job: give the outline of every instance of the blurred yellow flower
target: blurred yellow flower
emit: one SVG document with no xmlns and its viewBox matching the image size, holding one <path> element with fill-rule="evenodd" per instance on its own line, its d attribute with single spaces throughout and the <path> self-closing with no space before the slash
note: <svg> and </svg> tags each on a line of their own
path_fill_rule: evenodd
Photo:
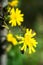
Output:
<svg viewBox="0 0 43 65">
<path fill-rule="evenodd" d="M 11 42 L 12 42 L 13 45 L 17 45 L 18 44 L 16 38 L 13 37 Z"/>
<path fill-rule="evenodd" d="M 10 33 L 8 33 L 7 36 L 7 41 L 11 42 L 12 40 L 13 35 Z"/>
<path fill-rule="evenodd" d="M 8 2 L 9 5 L 13 7 L 18 5 L 18 0 L 14 0 L 10 2 Z"/>
<path fill-rule="evenodd" d="M 11 26 L 16 26 L 18 24 L 20 27 L 21 23 L 22 21 L 23 23 L 23 18 L 24 14 L 21 14 L 21 9 L 20 11 L 17 7 L 16 9 L 16 11 L 13 7 L 10 12 L 10 19 L 9 24 L 10 22 Z"/>
<path fill-rule="evenodd" d="M 17 45 L 17 42 L 16 37 L 15 39 L 11 33 L 8 33 L 7 36 L 7 41 L 12 43 L 13 45 Z"/>
<path fill-rule="evenodd" d="M 29 48 L 29 54 L 32 54 L 30 53 L 35 52 L 35 49 L 34 49 L 38 43 L 36 42 L 35 38 L 32 38 L 36 35 L 35 31 L 34 33 L 32 33 L 32 29 L 28 30 L 30 29 L 26 29 L 26 33 L 25 33 L 24 37 L 15 36 L 20 40 L 22 41 L 19 42 L 20 44 L 23 43 L 23 45 L 21 49 L 22 50 L 26 51 L 27 47 Z"/>
</svg>

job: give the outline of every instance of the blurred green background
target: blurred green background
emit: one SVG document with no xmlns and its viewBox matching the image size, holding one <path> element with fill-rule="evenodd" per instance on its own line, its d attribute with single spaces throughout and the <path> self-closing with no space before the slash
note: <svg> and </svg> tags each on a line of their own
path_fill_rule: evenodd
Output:
<svg viewBox="0 0 43 65">
<path fill-rule="evenodd" d="M 15 56 L 15 60 L 13 58 L 12 63 L 14 63 L 14 65 L 43 65 L 43 0 L 20 0 L 19 9 L 21 9 L 23 14 L 24 13 L 24 21 L 23 23 L 22 26 L 24 26 L 24 27 L 28 27 L 34 30 L 34 31 L 37 32 L 36 38 L 38 42 L 38 44 L 36 49 L 36 53 L 31 54 L 30 56 L 27 52 L 25 54 L 19 54 Z M 9 61 L 10 62 L 10 60 Z M 17 56 L 17 57 L 16 56 Z M 16 59 L 17 58 L 17 59 Z"/>
</svg>

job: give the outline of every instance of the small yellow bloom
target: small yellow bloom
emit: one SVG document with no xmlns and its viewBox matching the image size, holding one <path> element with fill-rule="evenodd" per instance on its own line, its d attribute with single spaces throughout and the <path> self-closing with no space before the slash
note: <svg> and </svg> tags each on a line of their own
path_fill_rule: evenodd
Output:
<svg viewBox="0 0 43 65">
<path fill-rule="evenodd" d="M 18 24 L 20 27 L 21 23 L 22 21 L 23 23 L 23 18 L 24 14 L 21 14 L 21 9 L 20 11 L 17 7 L 16 9 L 16 11 L 13 7 L 10 12 L 10 19 L 9 24 L 10 22 L 11 26 L 16 26 Z"/>
<path fill-rule="evenodd" d="M 32 29 L 28 30 L 30 29 L 26 29 L 26 33 L 25 33 L 24 37 L 21 37 L 17 36 L 18 39 L 22 41 L 19 42 L 20 44 L 23 43 L 23 48 L 22 46 L 21 50 L 25 49 L 23 50 L 26 51 L 28 45 L 29 50 L 29 54 L 32 54 L 30 53 L 35 52 L 35 49 L 33 48 L 36 48 L 37 43 L 35 39 L 36 38 L 32 38 L 36 35 L 35 31 L 34 33 L 32 33 Z"/>
<path fill-rule="evenodd" d="M 12 40 L 13 35 L 10 33 L 8 33 L 7 36 L 7 41 L 11 42 Z"/>
<path fill-rule="evenodd" d="M 15 5 L 15 8 L 18 4 L 18 0 L 14 0 L 12 1 L 7 3 L 11 6 L 14 7 Z"/>
<path fill-rule="evenodd" d="M 13 45 L 17 45 L 17 42 L 16 37 L 15 39 L 11 33 L 10 32 L 7 36 L 7 41 L 12 43 Z"/>
<path fill-rule="evenodd" d="M 17 41 L 16 38 L 13 38 L 12 41 L 13 45 L 17 45 Z"/>
</svg>

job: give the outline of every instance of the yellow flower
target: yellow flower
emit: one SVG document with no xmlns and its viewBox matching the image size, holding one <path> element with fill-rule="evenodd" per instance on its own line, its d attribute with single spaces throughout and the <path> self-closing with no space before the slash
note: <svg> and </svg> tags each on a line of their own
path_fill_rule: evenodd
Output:
<svg viewBox="0 0 43 65">
<path fill-rule="evenodd" d="M 35 49 L 33 48 L 36 48 L 37 43 L 35 39 L 36 38 L 32 38 L 36 35 L 35 31 L 34 33 L 32 33 L 32 29 L 28 30 L 30 29 L 26 29 L 26 33 L 25 33 L 24 37 L 21 37 L 17 36 L 18 39 L 22 41 L 19 42 L 20 44 L 23 43 L 23 45 L 21 49 L 22 50 L 26 51 L 27 47 L 29 48 L 29 54 L 32 54 L 30 53 L 35 52 Z"/>
<path fill-rule="evenodd" d="M 15 39 L 11 33 L 8 33 L 7 37 L 7 41 L 12 43 L 13 45 L 17 45 L 17 42 L 16 37 Z"/>
<path fill-rule="evenodd" d="M 8 33 L 7 36 L 7 41 L 9 42 L 13 41 L 12 40 L 13 35 L 10 33 Z"/>
<path fill-rule="evenodd" d="M 12 41 L 10 41 L 14 44 L 12 45 L 17 45 L 17 41 L 16 38 L 12 38 Z"/>
<path fill-rule="evenodd" d="M 10 2 L 8 2 L 9 5 L 13 7 L 18 5 L 18 0 L 14 0 Z"/>
<path fill-rule="evenodd" d="M 20 27 L 21 23 L 22 21 L 23 23 L 23 18 L 24 14 L 21 14 L 21 9 L 20 11 L 17 7 L 16 9 L 16 11 L 13 7 L 10 12 L 10 19 L 9 24 L 10 22 L 11 26 L 16 26 L 18 24 Z"/>
</svg>

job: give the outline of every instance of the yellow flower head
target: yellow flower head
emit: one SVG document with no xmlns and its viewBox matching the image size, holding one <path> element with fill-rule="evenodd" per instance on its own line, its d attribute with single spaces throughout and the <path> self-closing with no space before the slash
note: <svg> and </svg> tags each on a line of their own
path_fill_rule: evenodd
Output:
<svg viewBox="0 0 43 65">
<path fill-rule="evenodd" d="M 12 40 L 13 35 L 10 33 L 8 33 L 7 36 L 7 41 L 11 42 Z"/>
<path fill-rule="evenodd" d="M 36 38 L 32 38 L 36 35 L 36 33 L 32 33 L 32 29 L 28 30 L 30 29 L 26 29 L 26 33 L 25 33 L 24 37 L 21 37 L 17 36 L 18 39 L 22 41 L 19 42 L 20 44 L 23 43 L 23 47 L 20 49 L 26 51 L 28 45 L 29 50 L 29 54 L 33 53 L 31 52 L 35 52 L 34 46 L 35 48 L 37 44 L 37 43 L 35 39 Z"/>
<path fill-rule="evenodd" d="M 14 7 L 15 5 L 15 8 L 18 4 L 18 0 L 14 0 L 12 1 L 7 3 L 11 6 Z"/>
<path fill-rule="evenodd" d="M 24 14 L 21 14 L 21 9 L 20 11 L 17 7 L 16 9 L 16 11 L 13 7 L 10 12 L 10 19 L 9 24 L 10 22 L 11 26 L 16 26 L 18 24 L 20 27 L 21 23 L 22 21 L 23 23 L 23 18 Z"/>
<path fill-rule="evenodd" d="M 16 37 L 15 39 L 11 33 L 8 33 L 7 37 L 7 41 L 12 43 L 13 45 L 17 45 L 17 42 Z"/>
</svg>

